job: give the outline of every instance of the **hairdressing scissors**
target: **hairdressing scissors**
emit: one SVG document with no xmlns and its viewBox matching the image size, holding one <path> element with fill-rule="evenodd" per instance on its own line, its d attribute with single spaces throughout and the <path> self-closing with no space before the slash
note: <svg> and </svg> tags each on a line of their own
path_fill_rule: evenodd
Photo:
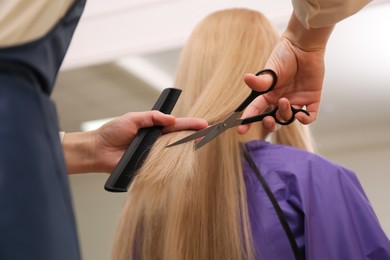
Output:
<svg viewBox="0 0 390 260">
<path fill-rule="evenodd" d="M 243 125 L 251 123 L 258 122 L 269 116 L 273 117 L 276 122 L 281 125 L 288 125 L 292 123 L 295 119 L 295 115 L 300 112 L 310 115 L 306 110 L 302 109 L 298 109 L 291 106 L 292 114 L 291 118 L 285 121 L 278 120 L 276 113 L 278 109 L 277 105 L 274 109 L 268 112 L 251 117 L 245 118 L 239 118 L 242 112 L 255 98 L 259 96 L 267 93 L 273 90 L 276 84 L 278 79 L 276 74 L 273 70 L 269 69 L 265 69 L 256 73 L 256 76 L 267 73 L 271 75 L 273 79 L 271 86 L 267 90 L 258 92 L 253 90 L 249 96 L 239 105 L 235 111 L 224 120 L 220 122 L 210 126 L 207 128 L 190 135 L 173 143 L 168 145 L 167 147 L 170 147 L 203 137 L 200 141 L 195 144 L 195 149 L 198 149 L 228 129 L 239 125 Z"/>
</svg>

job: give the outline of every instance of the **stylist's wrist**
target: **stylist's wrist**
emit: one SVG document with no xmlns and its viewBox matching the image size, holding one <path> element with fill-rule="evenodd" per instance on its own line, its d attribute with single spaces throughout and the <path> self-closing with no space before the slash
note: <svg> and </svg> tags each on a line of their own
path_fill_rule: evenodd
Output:
<svg viewBox="0 0 390 260">
<path fill-rule="evenodd" d="M 81 132 L 67 133 L 65 134 L 62 142 L 67 169 L 69 174 L 80 173 L 93 172 L 95 167 L 95 142 L 95 136 L 93 130 L 88 132 Z"/>
<path fill-rule="evenodd" d="M 308 29 L 303 26 L 293 12 L 288 25 L 285 31 L 281 37 L 286 39 L 293 45 L 304 51 L 310 51 L 325 50 L 326 45 L 331 34 L 335 26 L 331 26 L 319 28 L 314 28 Z"/>
</svg>

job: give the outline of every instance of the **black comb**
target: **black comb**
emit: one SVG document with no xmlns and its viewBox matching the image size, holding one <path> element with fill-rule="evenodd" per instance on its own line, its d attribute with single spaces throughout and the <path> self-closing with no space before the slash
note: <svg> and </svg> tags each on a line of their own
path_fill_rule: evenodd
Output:
<svg viewBox="0 0 390 260">
<path fill-rule="evenodd" d="M 104 187 L 106 191 L 115 192 L 127 192 L 129 186 L 137 171 L 142 165 L 145 159 L 149 153 L 152 146 L 161 134 L 162 126 L 154 126 L 156 127 L 144 128 L 139 130 L 136 136 L 130 144 L 112 173 L 107 180 Z M 158 110 L 166 114 L 170 114 L 174 107 L 181 93 L 181 89 L 172 88 L 163 89 L 163 91 L 151 110 Z"/>
</svg>

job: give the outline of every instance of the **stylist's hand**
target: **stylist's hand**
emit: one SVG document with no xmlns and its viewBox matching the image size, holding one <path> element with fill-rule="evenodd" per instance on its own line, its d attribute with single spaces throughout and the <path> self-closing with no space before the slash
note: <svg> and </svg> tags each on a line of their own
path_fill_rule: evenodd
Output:
<svg viewBox="0 0 390 260">
<path fill-rule="evenodd" d="M 70 133 L 66 133 L 63 142 L 66 161 L 69 173 L 100 172 L 111 172 L 119 161 L 125 151 L 130 143 L 136 135 L 139 129 L 155 126 L 163 126 L 162 134 L 182 130 L 198 130 L 208 127 L 207 121 L 195 118 L 176 118 L 170 115 L 164 114 L 158 111 L 149 111 L 147 112 L 131 112 L 112 120 L 95 130 L 86 132 Z"/>
<path fill-rule="evenodd" d="M 242 117 L 250 117 L 262 113 L 271 105 L 275 105 L 279 106 L 278 117 L 283 120 L 288 120 L 292 115 L 290 104 L 299 109 L 306 105 L 306 110 L 310 113 L 310 117 L 302 113 L 296 113 L 296 119 L 305 124 L 309 124 L 317 120 L 325 69 L 324 66 L 324 58 L 326 43 L 334 27 L 329 27 L 317 29 L 309 29 L 304 28 L 293 14 L 289 24 L 270 56 L 264 68 L 273 69 L 278 76 L 278 81 L 274 90 L 255 99 L 245 110 Z M 271 85 L 272 79 L 271 75 L 263 74 L 257 77 L 253 74 L 247 74 L 244 78 L 245 83 L 251 88 L 258 91 L 264 91 Z M 275 120 L 271 117 L 266 117 L 263 121 L 263 125 L 267 131 L 273 131 L 276 125 Z M 238 126 L 239 133 L 246 133 L 250 126 L 247 125 Z"/>
</svg>

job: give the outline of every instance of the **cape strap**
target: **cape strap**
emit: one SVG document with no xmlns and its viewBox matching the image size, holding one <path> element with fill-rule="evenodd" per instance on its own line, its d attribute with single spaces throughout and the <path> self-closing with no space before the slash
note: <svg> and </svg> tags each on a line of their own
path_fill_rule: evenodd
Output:
<svg viewBox="0 0 390 260">
<path fill-rule="evenodd" d="M 288 238 L 289 242 L 294 254 L 296 260 L 303 260 L 303 258 L 301 257 L 299 249 L 292 232 L 290 227 L 289 226 L 285 215 L 279 205 L 277 201 L 270 188 L 261 174 L 255 163 L 245 147 L 244 148 L 244 156 L 246 160 L 249 164 L 250 166 L 253 170 L 257 178 L 261 184 L 268 197 L 273 205 L 274 208 L 277 214 L 279 221 L 281 224 Z"/>
</svg>

